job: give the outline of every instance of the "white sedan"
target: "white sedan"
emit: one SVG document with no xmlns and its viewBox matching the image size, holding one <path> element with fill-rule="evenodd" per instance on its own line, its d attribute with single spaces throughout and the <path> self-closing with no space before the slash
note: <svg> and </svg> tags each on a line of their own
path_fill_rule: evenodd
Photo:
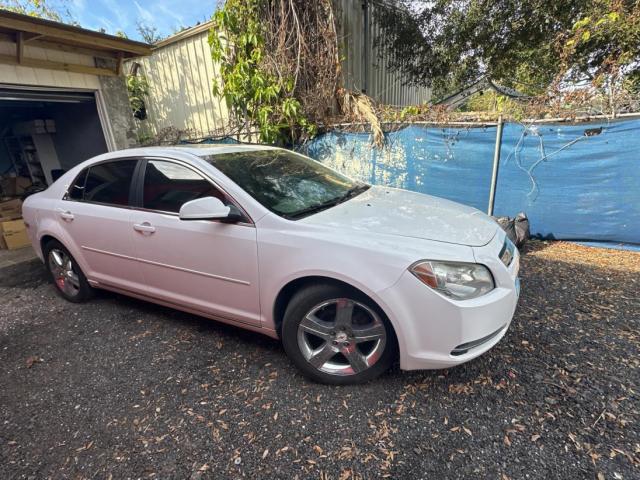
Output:
<svg viewBox="0 0 640 480">
<path fill-rule="evenodd" d="M 494 346 L 506 333 L 517 305 L 519 252 L 493 220 L 476 209 L 431 196 L 357 182 L 305 156 L 277 148 L 243 145 L 210 145 L 204 146 L 140 148 L 108 153 L 89 160 L 71 169 L 45 191 L 31 196 L 24 203 L 23 214 L 33 246 L 50 271 L 57 291 L 74 303 L 89 299 L 95 287 L 118 292 L 280 338 L 289 357 L 304 374 L 317 381 L 336 384 L 363 382 L 382 374 L 397 359 L 404 370 L 447 368 L 475 358 Z"/>
</svg>

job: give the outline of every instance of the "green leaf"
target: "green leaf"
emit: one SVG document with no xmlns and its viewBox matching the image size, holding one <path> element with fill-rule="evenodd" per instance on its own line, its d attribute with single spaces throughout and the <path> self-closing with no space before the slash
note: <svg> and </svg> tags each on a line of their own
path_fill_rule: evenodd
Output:
<svg viewBox="0 0 640 480">
<path fill-rule="evenodd" d="M 589 17 L 584 17 L 576 22 L 573 26 L 573 30 L 576 30 L 584 27 L 590 23 L 591 22 L 591 18 Z"/>
<path fill-rule="evenodd" d="M 265 50 L 263 23 L 265 0 L 227 0 L 213 15 L 213 28 L 209 35 L 212 59 L 218 66 L 222 82 L 212 84 L 212 93 L 219 97 L 224 97 L 231 115 L 242 123 L 248 122 L 258 130 L 261 141 L 271 143 L 283 143 L 294 137 L 293 129 L 297 128 L 310 134 L 316 131 L 316 127 L 306 118 L 299 100 L 290 95 L 295 89 L 294 79 L 277 77 L 262 65 Z"/>
<path fill-rule="evenodd" d="M 613 22 L 617 22 L 620 18 L 620 16 L 618 12 L 611 12 L 606 16 Z"/>
</svg>

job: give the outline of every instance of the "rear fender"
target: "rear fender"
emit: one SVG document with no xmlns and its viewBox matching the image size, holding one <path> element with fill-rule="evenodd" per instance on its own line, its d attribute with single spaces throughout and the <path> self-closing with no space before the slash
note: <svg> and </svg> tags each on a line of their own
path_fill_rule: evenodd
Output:
<svg viewBox="0 0 640 480">
<path fill-rule="evenodd" d="M 59 242 L 66 248 L 76 261 L 85 275 L 89 276 L 90 271 L 81 250 L 80 246 L 76 244 L 57 220 L 49 218 L 40 217 L 38 224 L 38 230 L 37 245 L 33 245 L 37 253 L 40 252 L 40 258 L 46 262 L 44 258 L 44 252 L 41 251 L 42 239 L 47 236 L 52 237 Z"/>
</svg>

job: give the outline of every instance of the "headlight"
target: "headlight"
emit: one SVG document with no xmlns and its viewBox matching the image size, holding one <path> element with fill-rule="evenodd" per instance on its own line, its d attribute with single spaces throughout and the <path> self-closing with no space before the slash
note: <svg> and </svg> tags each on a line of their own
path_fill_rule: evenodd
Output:
<svg viewBox="0 0 640 480">
<path fill-rule="evenodd" d="M 469 263 L 445 262 L 427 260 L 416 263 L 410 267 L 410 271 L 421 281 L 431 288 L 446 296 L 456 300 L 463 300 L 475 298 L 485 294 L 494 288 L 493 278 L 489 270 L 484 265 Z"/>
</svg>

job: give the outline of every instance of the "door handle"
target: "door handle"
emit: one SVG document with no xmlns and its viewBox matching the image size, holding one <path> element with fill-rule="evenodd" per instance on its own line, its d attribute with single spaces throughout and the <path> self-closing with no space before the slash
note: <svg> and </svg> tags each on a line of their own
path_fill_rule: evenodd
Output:
<svg viewBox="0 0 640 480">
<path fill-rule="evenodd" d="M 147 233 L 151 234 L 155 232 L 155 227 L 153 226 L 148 222 L 144 222 L 142 223 L 133 225 L 134 230 L 135 230 L 142 233 Z"/>
<path fill-rule="evenodd" d="M 66 221 L 71 221 L 74 219 L 74 215 L 68 210 L 63 210 L 65 209 L 58 208 L 57 211 L 59 216 Z"/>
</svg>

